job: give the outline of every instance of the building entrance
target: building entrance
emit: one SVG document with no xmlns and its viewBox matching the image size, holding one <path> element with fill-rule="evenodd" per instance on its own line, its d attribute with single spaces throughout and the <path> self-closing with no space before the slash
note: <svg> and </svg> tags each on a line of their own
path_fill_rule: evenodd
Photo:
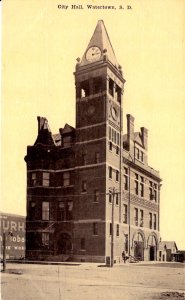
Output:
<svg viewBox="0 0 185 300">
<path fill-rule="evenodd" d="M 72 247 L 71 236 L 69 234 L 65 233 L 61 233 L 58 239 L 57 248 L 58 255 L 59 254 L 70 254 Z"/>
<path fill-rule="evenodd" d="M 134 256 L 136 259 L 143 260 L 144 254 L 144 245 L 143 241 L 134 241 Z"/>
<path fill-rule="evenodd" d="M 150 261 L 154 261 L 155 259 L 156 248 L 155 250 L 156 247 L 154 246 L 150 246 L 150 250 L 149 255 L 150 256 L 149 259 Z"/>
<path fill-rule="evenodd" d="M 152 261 L 158 260 L 157 259 L 157 244 L 156 237 L 153 235 L 155 234 L 151 234 L 148 239 L 148 247 L 149 251 L 148 256 L 149 254 L 149 260 Z"/>
</svg>

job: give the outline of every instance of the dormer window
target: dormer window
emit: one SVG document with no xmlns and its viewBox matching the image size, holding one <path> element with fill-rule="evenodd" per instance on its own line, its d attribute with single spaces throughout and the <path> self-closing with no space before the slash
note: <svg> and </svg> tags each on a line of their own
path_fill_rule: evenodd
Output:
<svg viewBox="0 0 185 300">
<path fill-rule="evenodd" d="M 144 160 L 144 152 L 137 147 L 135 147 L 135 158 L 140 161 L 143 162 Z"/>
</svg>

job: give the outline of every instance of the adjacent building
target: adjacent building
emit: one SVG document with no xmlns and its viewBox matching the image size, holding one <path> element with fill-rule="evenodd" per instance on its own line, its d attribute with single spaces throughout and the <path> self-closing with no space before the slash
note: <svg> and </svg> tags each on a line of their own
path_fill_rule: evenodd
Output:
<svg viewBox="0 0 185 300">
<path fill-rule="evenodd" d="M 25 216 L 15 215 L 17 214 L 4 213 L 0 213 L 0 232 L 1 252 L 1 260 L 3 256 L 3 245 L 4 243 L 3 239 L 5 239 L 6 253 L 6 258 L 9 259 L 20 259 L 25 258 Z"/>
<path fill-rule="evenodd" d="M 127 131 L 123 129 L 123 96 L 125 80 L 123 76 L 122 69 L 118 63 L 103 21 L 99 21 L 82 58 L 77 60 L 76 68 L 74 73 L 76 92 L 76 129 L 67 124 L 57 134 L 53 134 L 50 129 L 46 118 L 38 117 L 38 135 L 33 146 L 28 146 L 25 159 L 27 166 L 27 217 L 26 240 L 26 257 L 32 259 L 49 259 L 102 262 L 109 261 L 111 256 L 119 263 L 123 251 L 142 260 L 156 260 L 158 256 L 160 192 L 161 180 L 158 172 L 148 165 L 148 131 L 144 126 L 136 133 L 134 126 L 134 117 L 127 113 Z"/>
</svg>

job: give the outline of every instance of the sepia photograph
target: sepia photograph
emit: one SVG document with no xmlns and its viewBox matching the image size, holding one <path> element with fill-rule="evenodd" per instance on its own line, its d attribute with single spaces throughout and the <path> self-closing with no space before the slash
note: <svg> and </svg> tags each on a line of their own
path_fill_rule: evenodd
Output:
<svg viewBox="0 0 185 300">
<path fill-rule="evenodd" d="M 50 299 L 59 300 L 115 300 L 167 300 L 185 299 L 185 199 L 184 195 L 185 163 L 185 106 L 183 102 L 185 93 L 184 26 L 185 1 L 181 0 L 111 0 L 84 0 L 80 2 L 51 0 L 5 0 L 1 5 L 2 31 L 2 48 L 1 155 L 1 200 L 0 217 L 1 265 L 1 300 L 14 300 Z"/>
</svg>

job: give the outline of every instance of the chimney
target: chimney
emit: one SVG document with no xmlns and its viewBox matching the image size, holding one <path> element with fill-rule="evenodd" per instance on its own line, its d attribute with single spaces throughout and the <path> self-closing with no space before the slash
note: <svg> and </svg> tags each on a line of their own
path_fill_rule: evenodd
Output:
<svg viewBox="0 0 185 300">
<path fill-rule="evenodd" d="M 141 136 L 144 147 L 147 152 L 148 149 L 148 131 L 145 127 L 141 127 Z"/>
<path fill-rule="evenodd" d="M 134 154 L 134 117 L 132 115 L 128 114 L 127 115 L 127 138 L 129 149 L 131 155 Z M 133 158 L 134 160 L 134 155 Z"/>
</svg>

